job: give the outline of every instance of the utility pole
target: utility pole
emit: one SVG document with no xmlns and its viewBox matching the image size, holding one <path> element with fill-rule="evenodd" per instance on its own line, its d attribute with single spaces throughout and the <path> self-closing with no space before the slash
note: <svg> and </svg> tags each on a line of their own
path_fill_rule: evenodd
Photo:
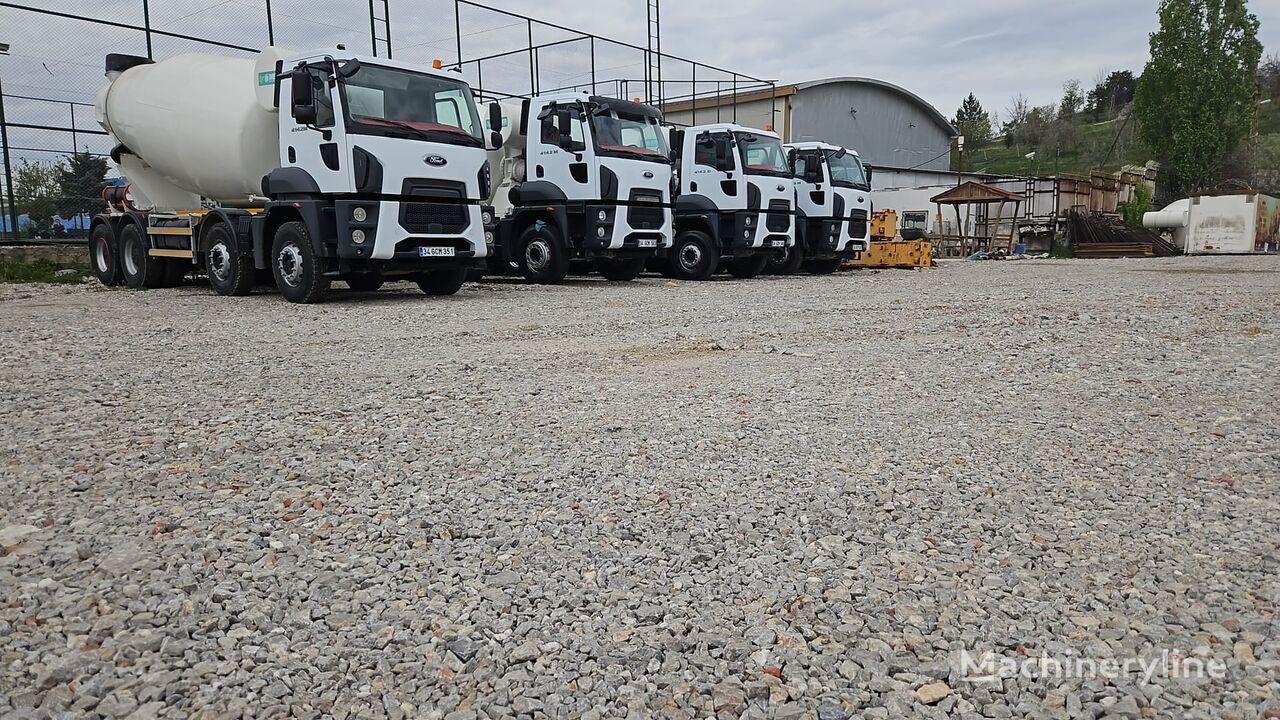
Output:
<svg viewBox="0 0 1280 720">
<path fill-rule="evenodd" d="M 20 240 L 20 234 L 18 224 L 18 216 L 13 187 L 13 170 L 7 131 L 7 122 L 4 109 L 4 99 L 2 83 L 0 83 L 0 143 L 3 153 L 3 162 L 6 181 L 5 193 L 12 239 L 16 242 Z M 0 43 L 0 56 L 8 56 L 10 47 L 8 43 Z"/>
</svg>

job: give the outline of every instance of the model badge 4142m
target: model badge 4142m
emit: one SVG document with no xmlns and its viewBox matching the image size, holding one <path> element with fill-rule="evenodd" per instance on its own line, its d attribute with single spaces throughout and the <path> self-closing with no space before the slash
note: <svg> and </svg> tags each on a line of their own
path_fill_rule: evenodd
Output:
<svg viewBox="0 0 1280 720">
<path fill-rule="evenodd" d="M 335 278 L 358 290 L 375 290 L 387 279 L 411 278 L 427 294 L 453 294 L 489 254 L 492 237 L 482 206 L 490 192 L 486 148 L 502 140 L 494 134 L 486 138 L 471 88 L 455 74 L 343 51 L 310 53 L 289 57 L 270 47 L 255 60 L 207 55 L 181 55 L 159 61 L 124 55 L 107 56 L 108 84 L 97 99 L 97 118 L 116 144 L 112 154 L 128 183 L 105 192 L 109 211 L 93 219 L 90 241 L 92 266 L 103 283 L 147 287 L 171 284 L 191 270 L 205 271 L 214 290 L 227 296 L 250 293 L 258 271 L 270 271 L 280 292 L 293 303 L 321 300 Z"/>
</svg>

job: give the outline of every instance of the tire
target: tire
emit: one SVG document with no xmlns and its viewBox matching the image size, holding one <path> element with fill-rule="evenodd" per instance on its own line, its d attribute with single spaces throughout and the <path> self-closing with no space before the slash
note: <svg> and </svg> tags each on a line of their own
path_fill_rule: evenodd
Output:
<svg viewBox="0 0 1280 720">
<path fill-rule="evenodd" d="M 125 284 L 132 289 L 148 289 L 157 288 L 162 285 L 166 275 L 166 269 L 160 258 L 151 257 L 148 252 L 148 242 L 142 229 L 138 224 L 130 223 L 120 232 L 120 246 L 121 268 Z"/>
<path fill-rule="evenodd" d="M 803 247 L 797 239 L 796 244 L 788 248 L 780 255 L 770 256 L 767 261 L 766 269 L 769 273 L 777 275 L 788 275 L 798 273 L 804 260 L 804 252 Z"/>
<path fill-rule="evenodd" d="M 804 265 L 804 269 L 811 274 L 832 274 L 838 269 L 841 263 L 841 258 L 812 258 L 805 261 Z"/>
<path fill-rule="evenodd" d="M 374 292 L 381 288 L 385 282 L 385 280 L 381 273 L 375 271 L 370 272 L 347 275 L 343 279 L 352 291 L 363 292 Z"/>
<path fill-rule="evenodd" d="M 425 295 L 440 296 L 452 295 L 458 292 L 469 277 L 470 269 L 464 266 L 450 268 L 419 273 L 414 276 L 414 281 Z"/>
<path fill-rule="evenodd" d="M 105 286 L 117 286 L 123 284 L 124 280 L 120 265 L 119 250 L 119 244 L 114 231 L 109 223 L 103 222 L 95 226 L 90 233 L 88 247 L 90 265 L 96 278 Z"/>
<path fill-rule="evenodd" d="M 690 230 L 679 234 L 668 254 L 668 258 L 672 277 L 684 280 L 704 280 L 715 274 L 719 259 L 719 250 L 708 234 L 695 230 Z"/>
<path fill-rule="evenodd" d="M 256 277 L 256 272 L 248 258 L 238 253 L 231 230 L 225 224 L 219 223 L 209 230 L 207 240 L 208 248 L 205 253 L 205 260 L 210 286 L 219 294 L 225 296 L 243 296 L 251 293 Z"/>
<path fill-rule="evenodd" d="M 288 301 L 301 304 L 318 302 L 323 300 L 329 289 L 332 279 L 324 274 L 320 261 L 315 252 L 305 224 L 299 220 L 283 224 L 275 233 L 272 245 L 271 261 L 273 275 L 278 289 Z"/>
<path fill-rule="evenodd" d="M 646 258 L 623 258 L 625 259 L 602 260 L 597 263 L 597 270 L 602 276 L 611 281 L 620 282 L 631 281 L 638 277 L 644 269 L 646 262 Z"/>
<path fill-rule="evenodd" d="M 728 267 L 728 272 L 736 278 L 743 279 L 751 279 L 761 274 L 769 260 L 769 255 L 760 254 L 733 260 Z"/>
<path fill-rule="evenodd" d="M 517 242 L 517 256 L 516 261 L 521 273 L 527 280 L 542 284 L 560 284 L 568 274 L 570 262 L 569 253 L 558 233 L 554 231 L 550 225 L 539 221 L 524 231 Z"/>
</svg>

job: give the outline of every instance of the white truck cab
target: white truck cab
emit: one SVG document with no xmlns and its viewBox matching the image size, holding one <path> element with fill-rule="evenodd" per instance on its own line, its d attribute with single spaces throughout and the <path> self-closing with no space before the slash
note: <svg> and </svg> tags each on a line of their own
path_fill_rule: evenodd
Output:
<svg viewBox="0 0 1280 720">
<path fill-rule="evenodd" d="M 528 280 L 544 283 L 559 283 L 569 271 L 571 261 L 586 261 L 610 280 L 631 280 L 641 272 L 647 260 L 672 243 L 671 183 L 672 173 L 660 111 L 644 104 L 580 93 L 564 93 L 496 103 L 490 117 L 500 122 L 501 147 L 490 155 L 498 176 L 490 198 L 497 220 L 497 245 L 489 271 L 502 274 L 517 270 Z"/>
<path fill-rule="evenodd" d="M 797 241 L 793 249 L 771 262 L 771 270 L 779 274 L 794 273 L 802 268 L 812 273 L 833 273 L 844 260 L 854 258 L 869 248 L 872 207 L 870 192 L 871 169 L 864 165 L 856 152 L 839 146 L 820 142 L 803 142 L 788 145 L 789 159 L 794 172 L 797 201 Z"/>
<path fill-rule="evenodd" d="M 664 272 L 681 279 L 706 279 L 726 262 L 729 273 L 745 279 L 759 274 L 771 258 L 784 253 L 794 244 L 794 185 L 784 146 L 776 133 L 727 123 L 690 127 L 672 132 L 679 178 L 679 190 L 675 202 L 676 239 L 673 247 L 665 253 Z"/>
</svg>

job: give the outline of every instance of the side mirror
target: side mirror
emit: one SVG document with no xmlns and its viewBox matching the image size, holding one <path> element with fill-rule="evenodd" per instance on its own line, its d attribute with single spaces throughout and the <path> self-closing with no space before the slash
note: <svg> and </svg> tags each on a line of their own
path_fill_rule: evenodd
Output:
<svg viewBox="0 0 1280 720">
<path fill-rule="evenodd" d="M 502 134 L 498 131 L 495 130 L 490 132 L 490 144 L 492 149 L 497 150 L 503 146 L 503 141 Z"/>
<path fill-rule="evenodd" d="M 502 127 L 502 110 L 500 104 L 496 102 L 493 102 L 488 105 L 489 121 L 489 130 L 501 132 Z"/>
<path fill-rule="evenodd" d="M 804 178 L 803 178 L 806 183 L 817 184 L 823 181 L 821 166 L 815 164 L 805 168 Z"/>
<path fill-rule="evenodd" d="M 869 165 L 865 165 L 864 168 L 865 175 L 868 186 L 870 186 L 872 180 L 873 174 L 873 168 Z"/>
<path fill-rule="evenodd" d="M 557 128 L 562 138 L 571 136 L 571 116 L 569 108 L 556 108 L 555 115 Z"/>
<path fill-rule="evenodd" d="M 337 74 L 343 78 L 349 78 L 356 74 L 360 70 L 362 66 L 359 60 L 354 58 L 347 61 L 338 69 Z"/>
<path fill-rule="evenodd" d="M 294 71 L 291 75 L 291 104 L 292 116 L 299 125 L 311 125 L 315 123 L 317 114 L 314 104 L 314 93 L 312 85 L 312 75 L 303 71 Z"/>
<path fill-rule="evenodd" d="M 794 175 L 797 155 L 797 151 L 794 149 L 789 149 L 787 152 L 787 160 L 788 166 Z"/>
<path fill-rule="evenodd" d="M 730 150 L 732 141 L 728 139 L 717 139 L 715 142 L 715 156 L 717 168 L 729 169 Z"/>
</svg>

